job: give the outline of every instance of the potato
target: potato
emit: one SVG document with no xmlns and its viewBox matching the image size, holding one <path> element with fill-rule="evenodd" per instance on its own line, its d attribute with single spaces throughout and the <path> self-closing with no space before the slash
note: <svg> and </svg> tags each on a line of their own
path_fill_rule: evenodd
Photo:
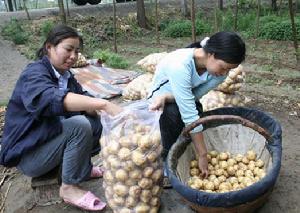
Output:
<svg viewBox="0 0 300 213">
<path fill-rule="evenodd" d="M 151 190 L 142 190 L 142 192 L 140 196 L 141 201 L 145 202 L 143 203 L 148 203 L 149 201 L 152 197 L 152 195 Z"/>
<path fill-rule="evenodd" d="M 216 179 L 215 179 L 212 181 L 214 185 L 214 188 L 217 189 L 218 189 L 221 182 L 220 181 L 217 177 Z"/>
<path fill-rule="evenodd" d="M 242 163 L 247 164 L 249 164 L 249 159 L 248 158 L 244 156 L 242 159 Z"/>
<path fill-rule="evenodd" d="M 238 177 L 244 176 L 244 170 L 237 170 L 236 175 Z"/>
<path fill-rule="evenodd" d="M 117 180 L 124 182 L 124 181 L 128 179 L 128 174 L 125 170 L 121 169 L 118 169 L 115 174 Z"/>
<path fill-rule="evenodd" d="M 152 195 L 154 196 L 158 196 L 160 194 L 161 190 L 160 186 L 156 185 L 154 185 L 151 191 L 152 191 Z"/>
<path fill-rule="evenodd" d="M 219 163 L 217 159 L 218 158 L 212 158 L 211 161 L 212 166 L 213 165 L 217 165 Z"/>
<path fill-rule="evenodd" d="M 226 181 L 227 178 L 223 175 L 222 175 L 218 177 L 218 179 L 221 183 Z"/>
<path fill-rule="evenodd" d="M 149 149 L 152 145 L 152 143 L 151 139 L 149 135 L 146 135 L 142 136 L 138 142 L 138 146 L 144 151 Z"/>
<path fill-rule="evenodd" d="M 136 185 L 135 186 L 131 186 L 129 189 L 129 195 L 135 198 L 140 196 L 142 190 L 141 187 L 140 187 Z"/>
<path fill-rule="evenodd" d="M 197 160 L 192 160 L 190 163 L 190 168 L 198 168 L 198 164 Z"/>
<path fill-rule="evenodd" d="M 227 191 L 231 190 L 232 187 L 230 183 L 226 182 L 222 182 L 221 184 L 220 182 L 219 189 L 219 190 L 225 192 L 223 191 Z"/>
<path fill-rule="evenodd" d="M 224 174 L 224 169 L 217 169 L 215 172 L 216 177 L 217 176 L 220 176 Z"/>
<path fill-rule="evenodd" d="M 127 137 L 123 137 L 119 139 L 119 142 L 121 146 L 127 148 L 131 148 L 133 145 L 132 141 Z"/>
<path fill-rule="evenodd" d="M 130 149 L 124 147 L 120 149 L 118 153 L 118 157 L 120 158 L 120 160 L 126 161 L 124 160 L 129 160 L 131 157 L 131 153 Z"/>
<path fill-rule="evenodd" d="M 151 213 L 157 213 L 159 211 L 159 207 L 154 207 L 152 206 L 150 211 L 148 212 Z"/>
<path fill-rule="evenodd" d="M 120 206 L 123 205 L 124 205 L 125 201 L 126 200 L 122 197 L 117 195 L 113 195 L 113 199 L 116 204 Z"/>
<path fill-rule="evenodd" d="M 218 152 L 214 150 L 212 151 L 210 151 L 209 154 L 210 154 L 212 158 L 216 158 L 218 154 Z"/>
<path fill-rule="evenodd" d="M 137 181 L 133 179 L 128 178 L 125 182 L 125 185 L 129 187 L 132 186 L 136 185 L 137 183 Z"/>
<path fill-rule="evenodd" d="M 119 212 L 120 213 L 131 213 L 131 210 L 127 208 L 122 208 L 118 210 Z"/>
<path fill-rule="evenodd" d="M 204 184 L 204 189 L 207 190 L 214 190 L 214 183 L 210 181 L 208 181 L 208 182 Z"/>
<path fill-rule="evenodd" d="M 139 205 L 135 207 L 135 212 L 138 213 L 148 213 L 150 210 L 150 206 L 149 206 L 145 204 L 142 203 L 140 204 Z"/>
<path fill-rule="evenodd" d="M 125 202 L 125 206 L 129 208 L 130 208 L 134 207 L 137 203 L 137 199 L 133 198 L 135 197 L 130 196 L 126 198 Z"/>
<path fill-rule="evenodd" d="M 138 144 L 139 139 L 140 141 L 141 135 L 140 134 L 133 134 L 131 139 L 132 145 L 137 146 Z"/>
<path fill-rule="evenodd" d="M 114 177 L 113 173 L 109 170 L 108 170 L 106 171 L 105 171 L 103 176 L 105 181 L 110 182 L 114 182 Z"/>
<path fill-rule="evenodd" d="M 223 169 L 227 169 L 228 166 L 227 161 L 221 160 L 223 161 L 219 161 L 220 168 Z"/>
<path fill-rule="evenodd" d="M 222 151 L 219 155 L 219 159 L 223 161 L 226 161 L 228 158 L 229 157 L 227 153 L 223 152 Z"/>
<path fill-rule="evenodd" d="M 150 200 L 150 204 L 152 207 L 150 208 L 153 208 L 153 206 L 159 206 L 160 205 L 160 201 L 158 197 L 154 197 Z"/>
<path fill-rule="evenodd" d="M 120 146 L 118 142 L 114 141 L 110 141 L 108 148 L 108 153 L 111 154 L 117 154 L 120 148 Z"/>
<path fill-rule="evenodd" d="M 142 172 L 138 169 L 136 169 L 130 172 L 129 173 L 129 177 L 132 179 L 141 179 L 142 177 Z"/>
<path fill-rule="evenodd" d="M 238 154 L 235 156 L 235 160 L 238 162 L 241 162 L 244 156 L 240 154 Z"/>
<path fill-rule="evenodd" d="M 161 169 L 157 169 L 152 175 L 151 177 L 152 179 L 155 183 L 158 182 L 162 179 L 162 175 L 163 173 Z"/>
<path fill-rule="evenodd" d="M 227 162 L 228 166 L 233 166 L 237 163 L 235 159 L 231 158 L 227 160 Z"/>
<path fill-rule="evenodd" d="M 254 175 L 251 170 L 249 170 L 249 169 L 245 171 L 245 177 L 253 177 Z"/>
<path fill-rule="evenodd" d="M 145 157 L 140 151 L 136 150 L 135 149 L 132 153 L 132 161 L 138 166 L 140 166 L 146 162 L 146 158 Z"/>
<path fill-rule="evenodd" d="M 200 174 L 200 170 L 198 168 L 194 168 L 190 170 L 191 177 L 192 176 L 198 176 Z"/>
<path fill-rule="evenodd" d="M 259 159 L 255 162 L 255 166 L 260 167 L 258 168 L 262 168 L 264 166 L 264 162 L 260 159 Z"/>
<path fill-rule="evenodd" d="M 251 160 L 254 161 L 256 160 L 256 154 L 253 150 L 249 150 L 248 152 L 247 150 L 246 157 L 247 157 L 250 162 Z"/>
<path fill-rule="evenodd" d="M 153 182 L 152 179 L 146 178 L 142 178 L 139 182 L 138 180 L 138 185 L 143 189 L 148 189 L 152 187 L 153 186 Z"/>
<path fill-rule="evenodd" d="M 208 180 L 211 181 L 212 181 L 217 178 L 216 175 L 209 175 Z"/>
<path fill-rule="evenodd" d="M 148 178 L 152 175 L 154 171 L 153 167 L 146 167 L 143 171 L 143 176 L 147 178 Z"/>
<path fill-rule="evenodd" d="M 120 196 L 122 197 L 126 195 L 128 191 L 128 187 L 122 184 L 118 183 L 113 187 L 113 189 L 116 195 Z"/>
<path fill-rule="evenodd" d="M 235 175 L 236 170 L 235 170 L 233 166 L 228 166 L 227 169 L 227 173 L 231 176 Z"/>
</svg>

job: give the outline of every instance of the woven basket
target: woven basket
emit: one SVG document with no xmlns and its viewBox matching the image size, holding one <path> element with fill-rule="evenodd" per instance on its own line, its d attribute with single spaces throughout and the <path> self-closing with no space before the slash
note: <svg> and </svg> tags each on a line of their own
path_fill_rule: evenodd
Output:
<svg viewBox="0 0 300 213">
<path fill-rule="evenodd" d="M 189 126 L 184 130 L 182 135 L 178 139 L 169 152 L 167 162 L 168 173 L 170 181 L 174 188 L 193 209 L 197 212 L 253 212 L 264 204 L 271 193 L 279 173 L 281 162 L 282 147 L 281 146 L 281 128 L 278 122 L 263 112 L 246 108 L 241 107 L 237 108 L 222 108 L 204 113 L 200 119 Z M 237 129 L 243 129 L 242 133 L 245 133 L 249 138 L 252 134 L 260 138 L 261 145 L 251 144 L 258 150 L 260 150 L 260 156 L 267 156 L 269 160 L 267 164 L 267 174 L 264 178 L 250 186 L 238 191 L 234 191 L 225 193 L 211 193 L 203 191 L 199 191 L 191 188 L 186 184 L 186 178 L 189 173 L 189 164 L 184 163 L 194 157 L 191 151 L 192 147 L 190 139 L 187 137 L 187 133 L 200 124 L 204 125 L 204 134 L 208 131 L 215 132 L 227 131 L 218 138 L 221 142 L 227 138 L 223 135 L 228 135 L 230 131 L 234 131 L 236 126 Z M 218 150 L 221 151 L 227 151 L 231 152 L 233 150 Z M 209 144 L 205 142 L 209 149 Z M 248 146 L 244 146 L 246 150 Z M 248 130 L 251 134 L 248 134 Z"/>
</svg>

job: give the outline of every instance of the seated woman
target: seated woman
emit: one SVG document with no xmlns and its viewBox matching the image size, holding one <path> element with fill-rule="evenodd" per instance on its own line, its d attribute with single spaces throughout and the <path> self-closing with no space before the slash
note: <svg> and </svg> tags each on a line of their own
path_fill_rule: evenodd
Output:
<svg viewBox="0 0 300 213">
<path fill-rule="evenodd" d="M 64 201 L 86 210 L 97 211 L 101 210 L 107 205 L 93 194 L 79 187 L 78 184 L 92 177 L 101 177 L 103 172 L 99 167 L 93 167 L 91 161 L 92 156 L 100 151 L 99 140 L 103 129 L 97 111 L 104 111 L 113 115 L 119 113 L 122 109 L 118 106 L 106 100 L 94 98 L 82 90 L 82 88 L 69 70 L 77 60 L 79 51 L 83 44 L 82 38 L 73 28 L 63 25 L 58 25 L 52 29 L 42 47 L 37 53 L 39 60 L 29 64 L 21 74 L 17 82 L 7 107 L 0 157 L 0 164 L 9 167 L 15 166 L 24 174 L 31 177 L 40 176 L 61 165 L 61 176 L 62 182 L 59 193 Z"/>
<path fill-rule="evenodd" d="M 204 39 L 201 43 L 199 42 L 190 45 L 186 48 L 173 51 L 163 58 L 157 66 L 153 80 L 153 85 L 148 97 L 152 103 L 151 110 L 163 109 L 163 112 L 160 119 L 160 126 L 163 148 L 164 146 L 163 158 L 166 158 L 169 150 L 176 141 L 185 126 L 190 124 L 197 120 L 201 116 L 202 110 L 202 106 L 199 101 L 201 97 L 222 83 L 230 69 L 236 68 L 245 58 L 245 44 L 241 38 L 235 33 L 231 32 L 219 32 L 208 38 Z M 208 170 L 207 151 L 202 133 L 203 127 L 199 126 L 189 133 L 199 157 L 198 163 L 200 171 L 204 177 L 208 177 Z"/>
</svg>

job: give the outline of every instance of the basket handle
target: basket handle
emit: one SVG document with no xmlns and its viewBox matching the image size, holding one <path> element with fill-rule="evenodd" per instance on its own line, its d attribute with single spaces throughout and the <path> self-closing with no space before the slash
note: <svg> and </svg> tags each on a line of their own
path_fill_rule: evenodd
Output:
<svg viewBox="0 0 300 213">
<path fill-rule="evenodd" d="M 185 128 L 183 131 L 183 135 L 188 136 L 190 131 L 201 124 L 203 124 L 214 121 L 227 121 L 237 123 L 239 123 L 256 131 L 262 135 L 269 141 L 271 141 L 272 138 L 268 131 L 265 130 L 265 129 L 258 125 L 246 119 L 239 116 L 233 115 L 212 115 L 201 118 L 200 118 L 186 127 Z"/>
</svg>

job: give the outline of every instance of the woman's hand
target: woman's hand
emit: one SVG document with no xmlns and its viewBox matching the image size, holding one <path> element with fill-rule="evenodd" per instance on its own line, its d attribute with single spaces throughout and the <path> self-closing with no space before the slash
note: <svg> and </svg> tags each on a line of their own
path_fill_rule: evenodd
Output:
<svg viewBox="0 0 300 213">
<path fill-rule="evenodd" d="M 205 155 L 203 156 L 199 156 L 198 162 L 198 166 L 201 173 L 201 175 L 203 178 L 207 178 L 209 173 L 208 170 L 208 163 L 207 156 Z"/>
<path fill-rule="evenodd" d="M 156 97 L 152 103 L 149 107 L 149 109 L 153 111 L 158 110 L 164 111 L 163 110 L 166 103 L 171 102 L 175 100 L 173 95 L 171 94 L 166 94 L 164 95 L 163 95 Z"/>
<path fill-rule="evenodd" d="M 123 108 L 113 103 L 109 102 L 107 102 L 103 110 L 107 113 L 113 116 L 117 115 L 118 114 L 123 111 Z"/>
</svg>

